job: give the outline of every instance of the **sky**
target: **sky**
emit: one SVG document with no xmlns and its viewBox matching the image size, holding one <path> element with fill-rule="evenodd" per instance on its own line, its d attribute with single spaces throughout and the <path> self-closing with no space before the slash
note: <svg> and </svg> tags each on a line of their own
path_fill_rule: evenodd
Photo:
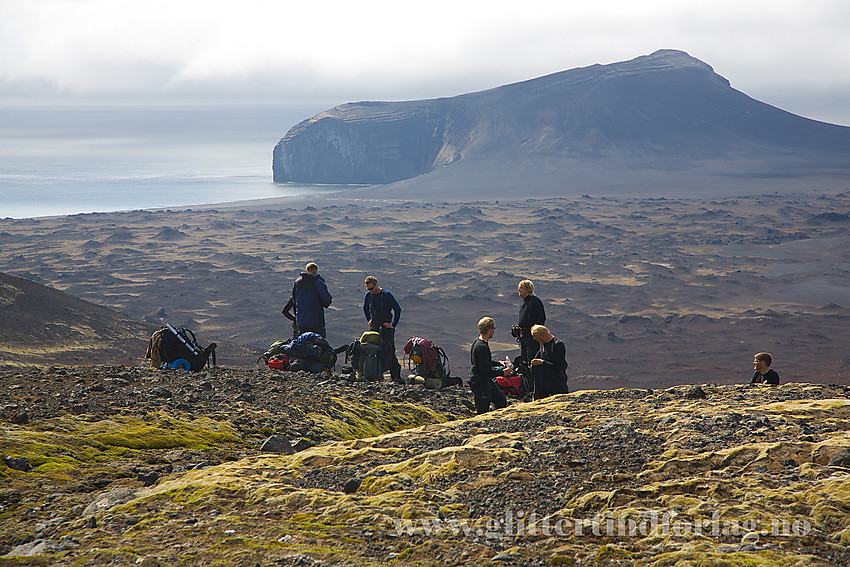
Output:
<svg viewBox="0 0 850 567">
<path fill-rule="evenodd" d="M 525 2 L 432 0 L 426 2 L 306 0 L 0 0 L 0 104 L 211 102 L 334 105 L 350 101 L 423 99 L 472 92 L 573 68 L 627 60 L 662 49 L 679 49 L 709 64 L 735 88 L 759 100 L 813 119 L 850 125 L 850 8 L 848 0 L 566 0 Z"/>
</svg>

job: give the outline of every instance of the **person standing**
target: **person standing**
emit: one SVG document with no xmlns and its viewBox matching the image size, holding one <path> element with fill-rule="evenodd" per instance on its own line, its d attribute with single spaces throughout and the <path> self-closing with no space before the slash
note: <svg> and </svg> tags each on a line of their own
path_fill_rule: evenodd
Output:
<svg viewBox="0 0 850 567">
<path fill-rule="evenodd" d="M 307 332 L 314 332 L 326 338 L 326 330 L 324 314 L 324 309 L 330 306 L 332 299 L 324 279 L 318 273 L 318 265 L 310 261 L 306 266 L 304 271 L 300 272 L 300 277 L 294 282 L 292 292 L 295 314 L 295 322 L 298 336 Z"/>
<path fill-rule="evenodd" d="M 772 361 L 772 357 L 769 353 L 761 352 L 754 355 L 753 366 L 755 372 L 750 383 L 764 383 L 772 385 L 779 385 L 780 381 L 779 373 L 770 368 Z"/>
<path fill-rule="evenodd" d="M 371 275 L 364 279 L 367 291 L 364 300 L 363 310 L 371 331 L 375 331 L 380 333 L 382 343 L 387 346 L 388 352 L 386 358 L 390 363 L 390 371 L 392 380 L 398 383 L 402 383 L 401 374 L 401 366 L 396 356 L 394 339 L 395 331 L 401 316 L 401 308 L 391 292 L 378 286 L 378 279 Z"/>
<path fill-rule="evenodd" d="M 556 394 L 569 393 L 567 372 L 566 348 L 563 342 L 558 339 L 543 325 L 534 325 L 531 329 L 531 334 L 540 347 L 537 353 L 530 363 L 534 384 L 534 399 L 538 400 Z"/>
<path fill-rule="evenodd" d="M 480 414 L 490 411 L 491 402 L 497 409 L 507 407 L 506 396 L 494 381 L 494 377 L 499 375 L 499 363 L 493 361 L 488 342 L 493 336 L 495 332 L 495 321 L 489 317 L 484 317 L 478 323 L 479 337 L 472 343 L 471 352 L 470 386 L 473 392 L 476 413 Z"/>
<path fill-rule="evenodd" d="M 521 335 L 518 339 L 520 344 L 522 358 L 525 363 L 530 365 L 530 361 L 538 350 L 538 345 L 531 333 L 531 328 L 535 325 L 544 325 L 546 318 L 544 306 L 542 302 L 534 293 L 534 283 L 527 279 L 522 281 L 518 285 L 518 295 L 523 299 L 519 309 L 518 327 L 521 329 Z"/>
</svg>

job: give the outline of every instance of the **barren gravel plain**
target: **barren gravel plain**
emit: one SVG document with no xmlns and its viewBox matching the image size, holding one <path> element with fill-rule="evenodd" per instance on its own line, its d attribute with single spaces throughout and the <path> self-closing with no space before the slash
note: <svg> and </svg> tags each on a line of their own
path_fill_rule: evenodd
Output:
<svg viewBox="0 0 850 567">
<path fill-rule="evenodd" d="M 484 315 L 494 316 L 498 328 L 491 349 L 498 358 L 517 355 L 518 347 L 508 333 L 518 311 L 517 282 L 529 277 L 547 308 L 547 326 L 567 344 L 571 388 L 653 387 L 691 383 L 738 383 L 750 379 L 752 354 L 769 350 L 784 381 L 846 382 L 850 361 L 850 192 L 826 194 L 769 194 L 718 199 L 626 198 L 566 198 L 504 202 L 434 203 L 336 200 L 244 203 L 228 206 L 83 215 L 35 219 L 0 219 L 0 272 L 22 276 L 154 325 L 162 315 L 175 326 L 188 326 L 207 342 L 247 345 L 247 349 L 221 348 L 218 355 L 225 366 L 254 367 L 255 357 L 275 340 L 291 336 L 289 322 L 279 313 L 299 272 L 309 260 L 317 262 L 335 300 L 326 315 L 330 343 L 335 347 L 355 340 L 366 328 L 362 307 L 365 275 L 373 274 L 400 302 L 404 312 L 396 336 L 398 350 L 412 336 L 424 336 L 447 350 L 454 374 L 466 377 L 469 345 L 477 334 L 475 324 Z M 138 340 L 127 344 L 126 358 L 98 363 L 142 364 L 145 344 Z M 47 355 L 39 359 L 42 364 L 66 364 Z M 72 363 L 86 364 L 84 354 Z"/>
</svg>

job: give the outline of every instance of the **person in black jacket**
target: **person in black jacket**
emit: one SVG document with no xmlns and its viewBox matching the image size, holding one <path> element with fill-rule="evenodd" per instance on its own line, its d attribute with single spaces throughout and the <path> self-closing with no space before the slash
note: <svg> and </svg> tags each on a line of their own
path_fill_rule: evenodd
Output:
<svg viewBox="0 0 850 567">
<path fill-rule="evenodd" d="M 491 402 L 497 409 L 507 407 L 506 396 L 494 381 L 494 377 L 499 375 L 499 363 L 492 360 L 491 353 L 488 342 L 493 336 L 495 332 L 495 321 L 489 317 L 484 317 L 478 323 L 478 328 L 480 335 L 472 344 L 471 349 L 470 385 L 474 395 L 474 401 L 477 414 L 481 414 L 490 411 Z"/>
<path fill-rule="evenodd" d="M 396 328 L 399 322 L 401 314 L 401 308 L 391 292 L 378 286 L 378 279 L 371 275 L 365 278 L 366 293 L 364 300 L 363 311 L 371 331 L 380 332 L 382 343 L 388 347 L 385 355 L 389 365 L 392 380 L 397 383 L 403 383 L 401 376 L 401 367 L 396 355 L 394 337 Z"/>
<path fill-rule="evenodd" d="M 754 355 L 753 366 L 755 372 L 750 383 L 764 383 L 777 386 L 780 382 L 779 374 L 775 370 L 769 369 L 772 362 L 772 357 L 769 353 L 761 352 Z"/>
<path fill-rule="evenodd" d="M 531 328 L 535 325 L 543 325 L 546 320 L 545 310 L 542 301 L 534 293 L 534 283 L 527 279 L 522 281 L 518 285 L 518 294 L 523 300 L 519 310 L 518 326 L 521 330 L 521 335 L 518 339 L 521 349 L 521 356 L 525 363 L 530 365 L 530 361 L 538 350 L 537 343 L 531 334 Z"/>
<path fill-rule="evenodd" d="M 543 325 L 534 325 L 531 330 L 531 334 L 539 345 L 539 349 L 535 357 L 530 362 L 534 384 L 534 400 L 541 399 L 556 394 L 569 393 L 567 382 L 568 378 L 566 372 L 568 364 L 566 360 L 566 348 L 563 342 L 558 339 Z"/>
</svg>

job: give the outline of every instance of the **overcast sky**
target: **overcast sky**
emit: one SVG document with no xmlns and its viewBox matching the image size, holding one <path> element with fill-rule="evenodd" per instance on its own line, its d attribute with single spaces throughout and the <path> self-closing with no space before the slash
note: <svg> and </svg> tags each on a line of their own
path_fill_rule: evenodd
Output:
<svg viewBox="0 0 850 567">
<path fill-rule="evenodd" d="M 563 0 L 530 2 L 431 0 L 426 2 L 298 0 L 0 0 L 0 102 L 41 101 L 221 101 L 319 103 L 329 106 L 353 100 L 398 100 L 449 96 L 488 88 L 577 67 L 626 60 L 664 48 L 680 49 L 709 64 L 736 88 L 755 98 L 811 118 L 850 125 L 850 3 L 846 0 Z"/>
</svg>

